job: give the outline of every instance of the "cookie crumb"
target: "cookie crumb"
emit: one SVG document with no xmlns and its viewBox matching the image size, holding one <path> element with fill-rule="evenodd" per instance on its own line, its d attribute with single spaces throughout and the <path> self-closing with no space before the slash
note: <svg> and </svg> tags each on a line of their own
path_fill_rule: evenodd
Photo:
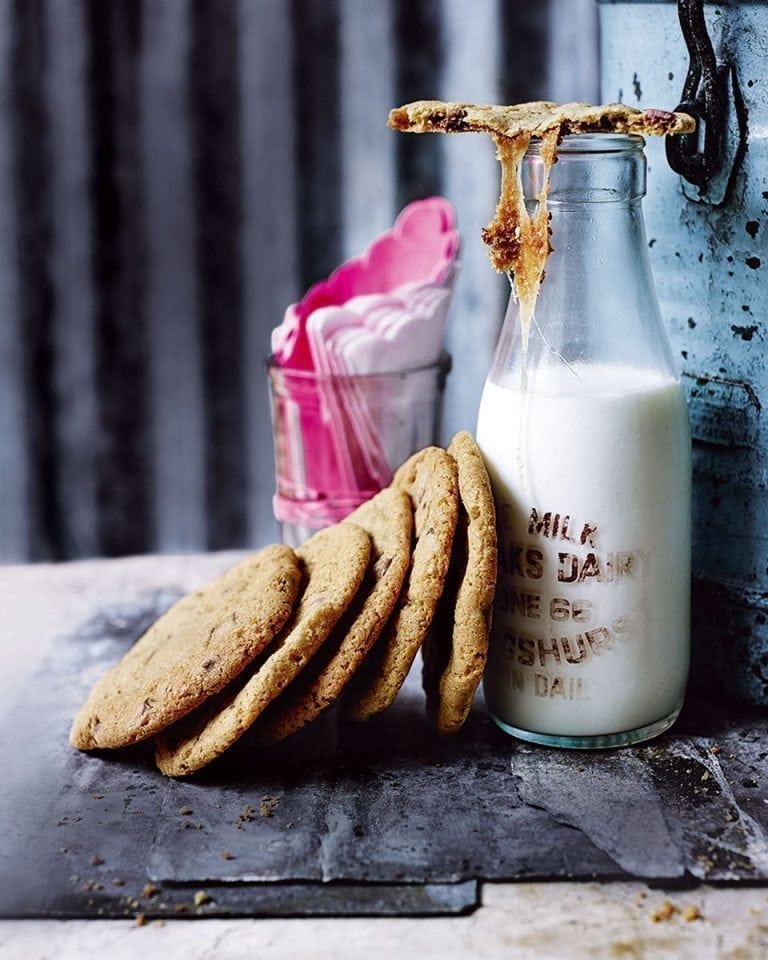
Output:
<svg viewBox="0 0 768 960">
<path fill-rule="evenodd" d="M 92 799 L 95 800 L 99 800 L 103 799 L 103 795 L 101 794 L 96 793 L 92 794 Z"/>
<path fill-rule="evenodd" d="M 145 915 L 141 914 L 137 914 L 135 918 L 135 926 L 140 927 L 144 927 L 147 923 L 147 919 Z"/>
<path fill-rule="evenodd" d="M 104 864 L 104 859 L 96 854 L 91 857 L 90 863 L 94 866 L 98 866 Z"/>
<path fill-rule="evenodd" d="M 219 856 L 223 860 L 227 861 L 234 860 L 235 856 L 229 851 L 222 851 Z"/>
<path fill-rule="evenodd" d="M 155 885 L 151 883 L 147 883 L 143 888 L 141 892 L 141 897 L 145 899 L 149 899 L 155 896 L 159 892 L 159 888 Z"/>
<path fill-rule="evenodd" d="M 113 877 L 115 878 L 112 878 L 111 882 L 113 886 L 120 887 L 124 886 L 124 880 L 118 877 Z"/>
<path fill-rule="evenodd" d="M 678 908 L 668 900 L 664 900 L 661 904 L 658 909 L 651 913 L 650 918 L 654 923 L 669 921 L 678 912 Z"/>
<path fill-rule="evenodd" d="M 178 809 L 179 814 L 183 816 L 188 816 L 193 813 L 192 809 L 188 805 L 184 805 Z"/>
<path fill-rule="evenodd" d="M 697 905 L 688 905 L 682 909 L 682 917 L 687 922 L 692 922 L 699 919 L 702 919 L 702 915 L 700 909 Z"/>
<path fill-rule="evenodd" d="M 709 772 L 705 771 L 702 775 L 700 779 L 703 781 L 707 781 L 708 780 L 710 776 Z"/>
<path fill-rule="evenodd" d="M 240 822 L 249 822 L 253 820 L 255 813 L 254 809 L 250 804 L 246 803 L 243 807 L 240 813 L 238 818 Z"/>
<path fill-rule="evenodd" d="M 154 925 L 158 927 L 163 927 L 166 925 L 166 921 L 162 918 L 158 918 L 154 920 Z"/>
<path fill-rule="evenodd" d="M 212 900 L 211 896 L 204 891 L 198 891 L 194 894 L 193 901 L 196 906 L 201 906 L 211 901 Z"/>
<path fill-rule="evenodd" d="M 84 882 L 82 886 L 82 891 L 99 891 L 103 889 L 103 884 L 97 881 L 88 879 Z"/>
<path fill-rule="evenodd" d="M 187 912 L 187 907 L 184 903 L 179 903 L 174 906 L 174 912 L 177 913 L 182 914 Z"/>
<path fill-rule="evenodd" d="M 279 798 L 277 797 L 264 796 L 261 800 L 259 810 L 260 816 L 267 818 L 272 817 L 276 808 L 279 804 Z"/>
<path fill-rule="evenodd" d="M 716 755 L 720 753 L 721 752 L 721 748 L 718 744 L 714 744 L 710 747 L 709 751 L 711 754 Z"/>
</svg>

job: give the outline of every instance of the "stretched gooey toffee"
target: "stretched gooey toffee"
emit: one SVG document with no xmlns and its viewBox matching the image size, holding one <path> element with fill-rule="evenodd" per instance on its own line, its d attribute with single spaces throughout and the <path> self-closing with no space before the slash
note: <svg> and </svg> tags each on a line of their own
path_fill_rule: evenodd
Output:
<svg viewBox="0 0 768 960">
<path fill-rule="evenodd" d="M 513 291 L 519 300 L 523 342 L 523 350 L 527 349 L 528 337 L 546 261 L 551 249 L 549 238 L 549 219 L 547 204 L 550 170 L 556 159 L 556 150 L 560 132 L 556 127 L 543 135 L 541 149 L 543 171 L 542 186 L 536 197 L 536 208 L 532 216 L 527 209 L 521 182 L 521 165 L 530 145 L 531 134 L 526 132 L 512 138 L 497 134 L 493 135 L 502 169 L 501 194 L 494 218 L 483 231 L 483 238 L 490 248 L 490 259 L 498 271 L 509 273 Z"/>
</svg>

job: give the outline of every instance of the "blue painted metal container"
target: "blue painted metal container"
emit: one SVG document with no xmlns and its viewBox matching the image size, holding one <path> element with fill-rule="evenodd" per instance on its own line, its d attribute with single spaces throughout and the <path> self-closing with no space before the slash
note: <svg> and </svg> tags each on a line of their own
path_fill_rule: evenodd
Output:
<svg viewBox="0 0 768 960">
<path fill-rule="evenodd" d="M 729 62 L 727 129 L 723 170 L 702 189 L 685 182 L 668 167 L 661 141 L 648 142 L 648 192 L 644 207 L 652 263 L 662 309 L 687 390 L 694 442 L 693 635 L 693 682 L 759 703 L 768 704 L 768 315 L 768 1 L 732 0 L 705 4 L 705 16 L 719 61 Z M 678 22 L 677 4 L 671 0 L 600 0 L 602 100 L 672 109 L 679 101 L 689 59 Z"/>
</svg>

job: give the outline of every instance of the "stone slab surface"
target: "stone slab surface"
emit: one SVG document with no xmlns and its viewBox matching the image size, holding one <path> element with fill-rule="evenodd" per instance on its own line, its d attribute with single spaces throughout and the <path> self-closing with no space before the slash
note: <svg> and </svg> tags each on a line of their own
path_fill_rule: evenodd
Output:
<svg viewBox="0 0 768 960">
<path fill-rule="evenodd" d="M 155 772 L 145 749 L 107 758 L 76 754 L 65 742 L 70 719 L 92 680 L 178 595 L 233 561 L 232 557 L 135 560 L 0 571 L 3 603 L 28 604 L 37 584 L 41 605 L 59 606 L 45 627 L 46 641 L 23 632 L 35 617 L 9 614 L 1 640 L 8 651 L 37 643 L 41 658 L 32 677 L 26 652 L 14 658 L 0 692 L 7 707 L 0 719 L 0 763 L 7 774 L 0 800 L 0 913 L 4 916 L 126 916 L 439 913 L 464 913 L 478 904 L 478 880 L 638 878 L 669 885 L 704 880 L 754 884 L 768 880 L 766 777 L 768 723 L 764 713 L 730 704 L 692 702 L 674 732 L 655 744 L 601 754 L 565 753 L 518 744 L 496 731 L 479 703 L 465 731 L 452 741 L 435 737 L 426 724 L 417 676 L 413 676 L 394 708 L 375 723 L 361 727 L 341 726 L 333 714 L 289 744 L 259 753 L 245 742 L 232 756 L 195 781 L 171 782 Z M 192 897 L 200 888 L 212 899 L 196 906 Z M 159 889 L 153 896 L 139 896 L 148 881 Z"/>
</svg>

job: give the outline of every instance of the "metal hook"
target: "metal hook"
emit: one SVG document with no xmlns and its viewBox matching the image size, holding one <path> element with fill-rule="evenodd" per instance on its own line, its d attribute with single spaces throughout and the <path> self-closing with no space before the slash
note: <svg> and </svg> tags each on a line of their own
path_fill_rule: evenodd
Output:
<svg viewBox="0 0 768 960">
<path fill-rule="evenodd" d="M 718 63 L 707 28 L 703 10 L 703 0 L 678 0 L 678 11 L 681 28 L 689 54 L 690 62 L 682 93 L 682 99 L 676 110 L 688 113 L 697 120 L 696 130 L 690 134 L 666 138 L 667 159 L 672 169 L 691 183 L 702 187 L 722 166 L 722 148 L 726 125 L 727 81 L 731 66 Z M 703 123 L 703 138 L 701 133 Z"/>
</svg>

